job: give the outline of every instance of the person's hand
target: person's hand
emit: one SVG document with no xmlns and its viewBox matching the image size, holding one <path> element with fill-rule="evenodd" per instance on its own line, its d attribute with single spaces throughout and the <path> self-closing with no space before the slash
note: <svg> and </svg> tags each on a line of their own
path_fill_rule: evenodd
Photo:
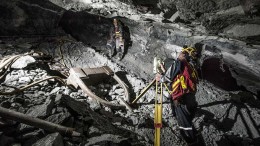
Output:
<svg viewBox="0 0 260 146">
<path fill-rule="evenodd" d="M 160 64 L 161 69 L 163 72 L 164 74 L 166 71 L 166 70 L 163 64 Z"/>
<path fill-rule="evenodd" d="M 155 78 L 157 82 L 158 81 L 159 83 L 160 80 L 162 75 L 157 73 Z"/>
</svg>

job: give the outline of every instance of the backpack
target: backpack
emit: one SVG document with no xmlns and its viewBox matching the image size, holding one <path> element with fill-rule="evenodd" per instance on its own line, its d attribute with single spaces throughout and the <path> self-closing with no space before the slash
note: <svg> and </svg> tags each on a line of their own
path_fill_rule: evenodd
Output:
<svg viewBox="0 0 260 146">
<path fill-rule="evenodd" d="M 176 76 L 180 69 L 180 62 L 181 61 L 170 58 L 168 58 L 164 60 L 163 63 L 165 68 L 167 69 L 165 73 L 162 77 L 160 82 L 172 82 L 175 76 Z"/>
<path fill-rule="evenodd" d="M 172 90 L 171 93 L 173 99 L 175 100 L 182 96 L 183 95 L 189 93 L 195 93 L 197 89 L 196 86 L 196 85 L 198 81 L 198 74 L 193 65 L 187 62 L 188 61 L 183 61 L 179 64 L 181 65 L 180 69 L 177 74 L 173 80 L 172 84 L 171 85 Z"/>
</svg>

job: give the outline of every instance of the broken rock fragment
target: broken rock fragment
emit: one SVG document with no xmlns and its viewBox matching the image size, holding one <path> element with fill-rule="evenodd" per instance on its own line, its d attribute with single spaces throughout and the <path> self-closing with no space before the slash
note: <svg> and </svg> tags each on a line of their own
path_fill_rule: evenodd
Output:
<svg viewBox="0 0 260 146">
<path fill-rule="evenodd" d="M 23 84 L 31 82 L 31 81 L 30 77 L 20 77 L 18 81 L 18 83 Z"/>
<path fill-rule="evenodd" d="M 57 124 L 61 124 L 62 123 L 71 116 L 70 113 L 66 112 L 67 113 L 62 113 L 54 114 L 48 117 L 46 120 L 53 123 Z"/>
<path fill-rule="evenodd" d="M 103 135 L 95 137 L 89 138 L 88 141 L 88 143 L 84 145 L 86 146 L 95 145 L 101 145 L 112 144 L 110 143 L 115 144 L 119 144 L 127 140 L 127 139 L 122 137 L 118 135 L 108 134 L 103 134 Z"/>
<path fill-rule="evenodd" d="M 12 64 L 11 68 L 17 69 L 21 69 L 26 67 L 28 65 L 35 62 L 36 60 L 32 57 L 28 55 L 24 56 L 23 56 L 18 59 Z"/>
<path fill-rule="evenodd" d="M 43 117 L 48 116 L 51 112 L 54 105 L 54 104 L 53 100 L 47 100 L 44 104 L 35 106 L 30 108 L 27 112 L 26 114 L 33 117 Z"/>
<path fill-rule="evenodd" d="M 64 146 L 62 136 L 58 133 L 52 133 L 54 134 L 50 134 L 43 138 L 38 141 L 31 146 Z"/>
<path fill-rule="evenodd" d="M 0 145 L 2 146 L 7 145 L 11 145 L 12 142 L 13 144 L 14 139 L 11 137 L 6 136 L 4 135 L 0 135 Z"/>
</svg>

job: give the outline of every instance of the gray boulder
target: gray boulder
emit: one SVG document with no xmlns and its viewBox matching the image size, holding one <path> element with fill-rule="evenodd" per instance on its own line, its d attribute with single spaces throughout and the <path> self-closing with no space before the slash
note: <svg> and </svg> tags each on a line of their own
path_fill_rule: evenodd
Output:
<svg viewBox="0 0 260 146">
<path fill-rule="evenodd" d="M 35 106 L 30 108 L 26 113 L 28 115 L 34 117 L 45 117 L 49 115 L 50 115 L 51 112 L 54 105 L 54 101 L 52 100 L 47 100 L 44 104 Z"/>
<path fill-rule="evenodd" d="M 43 138 L 39 140 L 35 143 L 34 142 L 33 146 L 64 146 L 62 136 L 58 133 L 52 133 L 54 134 L 50 134 Z"/>
<path fill-rule="evenodd" d="M 24 56 L 23 56 L 18 59 L 12 64 L 11 68 L 17 69 L 21 69 L 26 67 L 28 65 L 35 62 L 36 60 L 32 57 L 28 55 Z"/>
<path fill-rule="evenodd" d="M 98 145 L 102 143 L 103 144 L 107 142 L 117 144 L 122 143 L 120 142 L 124 141 L 128 139 L 122 137 L 118 135 L 107 134 L 103 134 L 103 135 L 95 137 L 90 138 L 88 139 L 88 143 L 85 144 L 85 146 L 96 145 Z"/>
</svg>

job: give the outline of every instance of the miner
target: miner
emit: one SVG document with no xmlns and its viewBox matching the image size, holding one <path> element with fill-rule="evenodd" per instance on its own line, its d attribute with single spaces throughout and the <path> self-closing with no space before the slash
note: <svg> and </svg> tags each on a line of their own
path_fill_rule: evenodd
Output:
<svg viewBox="0 0 260 146">
<path fill-rule="evenodd" d="M 178 124 L 178 128 L 182 136 L 189 145 L 196 145 L 197 140 L 196 135 L 196 131 L 192 123 L 192 119 L 194 118 L 197 107 L 197 103 L 195 98 L 196 88 L 198 81 L 198 76 L 195 65 L 197 53 L 196 49 L 191 47 L 186 47 L 188 48 L 183 48 L 178 57 L 177 60 L 171 59 L 166 59 L 161 66 L 163 73 L 156 75 L 156 80 L 160 82 L 166 83 L 168 82 L 170 86 L 171 93 L 170 97 L 173 104 L 173 114 L 176 119 Z"/>
<path fill-rule="evenodd" d="M 125 50 L 125 41 L 124 37 L 123 26 L 120 21 L 116 20 L 118 19 L 113 19 L 113 26 L 110 30 L 109 36 L 106 47 L 107 47 L 109 56 L 110 57 L 114 56 L 116 54 L 118 60 L 121 60 L 123 57 Z"/>
</svg>

